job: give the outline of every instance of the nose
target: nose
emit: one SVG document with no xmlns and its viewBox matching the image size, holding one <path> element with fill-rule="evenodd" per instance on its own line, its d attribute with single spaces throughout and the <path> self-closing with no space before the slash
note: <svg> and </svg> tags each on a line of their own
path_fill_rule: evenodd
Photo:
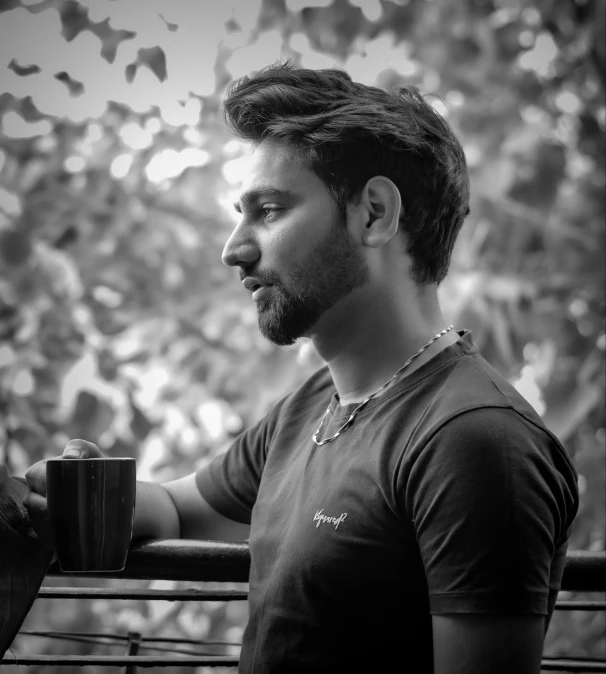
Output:
<svg viewBox="0 0 606 674">
<path fill-rule="evenodd" d="M 240 266 L 245 267 L 254 263 L 260 258 L 260 252 L 257 244 L 240 224 L 233 231 L 225 245 L 222 254 L 222 262 L 227 266 Z"/>
</svg>

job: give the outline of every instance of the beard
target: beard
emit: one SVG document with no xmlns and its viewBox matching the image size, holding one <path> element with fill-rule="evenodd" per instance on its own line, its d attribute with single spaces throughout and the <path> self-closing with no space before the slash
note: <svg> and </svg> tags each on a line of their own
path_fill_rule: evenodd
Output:
<svg viewBox="0 0 606 674">
<path fill-rule="evenodd" d="M 325 312 L 354 290 L 368 281 L 369 274 L 363 254 L 351 240 L 342 220 L 337 217 L 326 238 L 284 275 L 288 290 L 276 275 L 270 272 L 262 275 L 263 281 L 272 285 L 270 297 L 257 303 L 259 329 L 263 336 L 276 345 L 290 345 L 309 332 Z"/>
</svg>

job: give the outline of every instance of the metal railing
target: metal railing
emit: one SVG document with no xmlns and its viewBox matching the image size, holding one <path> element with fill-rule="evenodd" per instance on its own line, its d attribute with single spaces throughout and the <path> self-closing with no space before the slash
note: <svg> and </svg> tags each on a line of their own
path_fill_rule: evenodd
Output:
<svg viewBox="0 0 606 674">
<path fill-rule="evenodd" d="M 134 674 L 137 667 L 166 666 L 186 666 L 191 667 L 210 666 L 237 667 L 239 657 L 232 655 L 213 655 L 196 650 L 195 646 L 240 646 L 232 642 L 205 642 L 182 639 L 147 638 L 136 632 L 122 634 L 32 631 L 23 631 L 19 634 L 104 644 L 121 644 L 127 651 L 122 655 L 33 655 L 9 654 L 0 661 L 0 665 L 19 665 L 76 666 L 97 665 L 124 666 L 126 674 Z M 250 564 L 247 544 L 199 541 L 167 540 L 138 544 L 130 551 L 125 571 L 112 574 L 86 574 L 88 577 L 201 582 L 247 583 Z M 245 590 L 223 589 L 218 590 L 184 589 L 174 590 L 50 587 L 40 589 L 38 598 L 87 599 L 135 599 L 177 601 L 223 601 L 245 600 L 248 594 Z M 562 581 L 562 592 L 606 592 L 606 552 L 569 551 Z M 555 657 L 545 655 L 542 662 L 542 671 L 579 672 L 606 672 L 606 662 L 586 659 Z M 606 611 L 606 601 L 579 601 L 561 600 L 556 603 L 556 610 Z M 54 564 L 46 575 L 58 577 L 67 577 Z M 160 654 L 141 655 L 143 648 Z M 188 648 L 177 647 L 177 643 Z"/>
</svg>

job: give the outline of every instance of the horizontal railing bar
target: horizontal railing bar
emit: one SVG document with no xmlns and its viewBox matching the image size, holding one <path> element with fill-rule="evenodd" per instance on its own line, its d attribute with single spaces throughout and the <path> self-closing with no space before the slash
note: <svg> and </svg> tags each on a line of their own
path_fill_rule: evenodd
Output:
<svg viewBox="0 0 606 674">
<path fill-rule="evenodd" d="M 606 610 L 606 601 L 557 601 L 555 607 L 556 610 L 570 610 L 593 611 Z"/>
<path fill-rule="evenodd" d="M 565 591 L 591 591 L 602 592 L 606 591 L 606 551 L 589 551 L 578 550 L 574 551 L 568 551 L 563 575 L 561 589 Z"/>
<path fill-rule="evenodd" d="M 83 643 L 92 644 L 96 646 L 107 646 L 112 647 L 124 645 L 120 642 L 114 642 L 104 639 L 89 638 L 85 636 L 67 636 L 54 633 L 45 634 L 46 638 L 51 638 L 79 643 Z M 180 649 L 181 648 L 155 646 L 141 643 L 137 647 L 144 649 L 165 653 L 176 654 L 181 654 L 191 656 L 196 656 L 213 655 L 213 653 L 206 653 L 199 651 Z"/>
<path fill-rule="evenodd" d="M 136 600 L 194 601 L 227 601 L 246 600 L 248 595 L 247 591 L 233 590 L 200 590 L 196 589 L 172 590 L 139 589 L 119 590 L 107 588 L 52 587 L 54 588 L 40 588 L 38 598 L 87 599 L 94 599 L 103 598 L 107 599 Z"/>
<path fill-rule="evenodd" d="M 0 661 L 0 665 L 15 665 L 19 666 L 32 665 L 65 666 L 107 665 L 114 667 L 119 666 L 156 667 L 185 666 L 189 667 L 210 666 L 237 667 L 239 658 L 235 656 L 226 656 L 222 655 L 187 657 L 153 656 L 97 656 L 91 655 L 87 656 L 75 655 L 66 656 L 60 655 L 47 655 L 25 656 L 18 655 L 12 658 L 6 657 Z"/>
<path fill-rule="evenodd" d="M 583 672 L 606 672 L 606 663 L 595 661 L 578 660 L 569 658 L 544 658 L 541 663 L 541 671 Z"/>
<path fill-rule="evenodd" d="M 70 665 L 75 666 L 98 665 L 152 667 L 185 666 L 189 667 L 204 666 L 210 666 L 237 667 L 239 658 L 231 656 L 208 656 L 185 658 L 164 656 L 160 657 L 150 656 L 66 656 L 56 655 L 50 656 L 38 655 L 2 659 L 1 664 L 22 666 L 42 664 L 49 666 L 59 666 Z M 566 658 L 560 659 L 544 658 L 541 663 L 541 670 L 546 671 L 583 672 L 606 672 L 606 663 L 570 659 Z"/>
<path fill-rule="evenodd" d="M 20 635 L 70 639 L 74 637 L 80 638 L 84 636 L 99 639 L 104 639 L 104 645 L 122 645 L 123 642 L 129 641 L 130 635 L 105 632 L 64 632 L 37 630 L 24 630 L 19 632 Z M 205 640 L 201 639 L 195 640 L 182 637 L 151 637 L 142 635 L 141 640 L 141 644 L 146 643 L 178 643 L 202 646 L 241 647 L 241 642 L 220 640 Z M 117 643 L 111 643 L 112 640 Z"/>
<path fill-rule="evenodd" d="M 153 600 L 176 601 L 229 601 L 246 600 L 248 595 L 247 591 L 233 590 L 204 590 L 192 589 L 170 590 L 141 589 L 119 590 L 108 588 L 90 588 L 55 587 L 51 588 L 40 588 L 38 598 L 85 599 L 96 599 L 100 598 L 126 600 Z M 606 601 L 558 601 L 555 606 L 555 610 L 574 610 L 591 611 L 606 610 Z"/>
<path fill-rule="evenodd" d="M 177 580 L 198 582 L 205 581 L 236 582 L 247 582 L 250 568 L 248 544 L 211 541 L 177 540 L 161 540 L 135 544 L 129 553 L 125 570 L 118 573 L 105 573 L 99 572 L 76 575 L 83 577 Z M 561 589 L 565 591 L 606 591 L 606 552 L 568 551 Z M 72 576 L 77 574 L 62 573 L 55 563 L 50 569 L 48 575 L 57 576 Z"/>
<path fill-rule="evenodd" d="M 248 544 L 213 541 L 179 540 L 181 539 L 144 542 L 133 545 L 128 555 L 125 569 L 120 572 L 92 572 L 84 574 L 62 573 L 56 563 L 51 566 L 47 574 L 53 576 L 66 576 L 143 579 L 172 580 L 202 582 L 248 582 L 250 563 Z"/>
</svg>

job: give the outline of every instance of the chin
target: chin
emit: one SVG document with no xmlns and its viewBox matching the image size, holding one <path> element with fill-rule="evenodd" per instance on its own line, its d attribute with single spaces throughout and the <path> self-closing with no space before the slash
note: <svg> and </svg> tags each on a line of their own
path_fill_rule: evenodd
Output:
<svg viewBox="0 0 606 674">
<path fill-rule="evenodd" d="M 291 321 L 287 322 L 283 320 L 279 321 L 270 320 L 264 320 L 265 317 L 259 313 L 258 321 L 260 333 L 269 341 L 279 346 L 288 346 L 292 345 L 298 340 L 309 336 L 313 326 L 304 325 L 299 322 L 295 322 Z"/>
<path fill-rule="evenodd" d="M 259 329 L 262 335 L 269 341 L 278 346 L 289 346 L 293 344 L 302 336 L 298 330 L 289 329 L 290 326 L 284 326 L 283 324 L 270 321 L 264 321 L 260 315 L 259 320 Z"/>
</svg>

